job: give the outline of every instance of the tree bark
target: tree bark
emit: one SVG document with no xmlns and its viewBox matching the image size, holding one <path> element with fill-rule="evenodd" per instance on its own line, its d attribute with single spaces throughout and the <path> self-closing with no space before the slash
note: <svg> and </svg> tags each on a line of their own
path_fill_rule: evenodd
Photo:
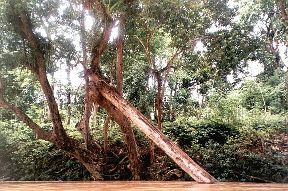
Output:
<svg viewBox="0 0 288 191">
<path fill-rule="evenodd" d="M 171 68 L 173 62 L 176 58 L 180 52 L 176 51 L 173 55 L 172 57 L 167 63 L 166 67 L 165 67 L 160 70 L 159 71 L 155 69 L 155 66 L 152 67 L 154 67 L 154 71 L 153 69 L 152 72 L 156 80 L 157 84 L 157 92 L 155 102 L 155 108 L 157 120 L 157 126 L 160 131 L 162 131 L 163 123 L 162 124 L 163 118 L 163 100 L 165 92 L 166 87 L 165 87 Z M 153 163 L 155 155 L 155 147 L 153 143 L 151 141 L 150 144 L 150 162 Z M 164 73 L 163 77 L 162 78 L 162 73 Z"/>
<path fill-rule="evenodd" d="M 32 129 L 36 136 L 36 138 L 44 140 L 51 142 L 55 142 L 55 138 L 56 138 L 53 132 L 54 131 L 46 131 L 43 129 L 38 125 L 31 119 L 19 108 L 6 102 L 3 97 L 4 96 L 0 95 L 0 108 L 3 108 L 8 110 L 15 114 L 20 120 Z"/>
<path fill-rule="evenodd" d="M 285 0 L 277 0 L 277 4 L 280 12 L 280 16 L 283 22 L 287 27 L 288 25 L 288 15 L 286 9 L 286 5 Z"/>
<path fill-rule="evenodd" d="M 67 93 L 67 123 L 65 123 L 69 126 L 71 122 L 71 66 L 68 62 L 67 64 L 67 71 L 66 69 L 67 75 L 68 86 Z"/>
<path fill-rule="evenodd" d="M 133 131 L 128 131 L 127 129 L 131 128 L 129 121 L 127 124 L 127 116 L 126 118 L 119 109 L 118 109 L 105 98 L 100 94 L 98 92 L 95 88 L 96 87 L 92 87 L 90 92 L 91 100 L 96 103 L 101 107 L 105 109 L 110 116 L 121 128 L 122 133 L 124 137 L 125 142 L 127 146 L 128 153 L 128 157 L 134 158 L 138 157 L 138 152 L 128 152 L 132 150 L 137 150 L 137 146 L 136 149 L 134 144 L 127 144 L 127 142 L 133 142 L 135 141 L 134 134 L 128 134 L 126 137 L 125 132 L 130 133 Z M 129 161 L 131 166 L 131 170 L 133 175 L 136 174 L 140 175 L 140 169 L 141 165 L 140 164 L 140 160 L 136 160 L 131 162 Z M 133 179 L 139 178 L 134 176 Z"/>
<path fill-rule="evenodd" d="M 51 117 L 53 129 L 52 131 L 46 131 L 40 127 L 21 110 L 21 109 L 10 104 L 5 101 L 2 94 L 2 91 L 0 93 L 0 107 L 11 111 L 35 133 L 37 138 L 45 140 L 55 144 L 57 148 L 61 149 L 69 155 L 74 157 L 83 164 L 95 179 L 103 179 L 99 173 L 99 166 L 96 164 L 99 160 L 95 154 L 95 152 L 99 151 L 97 147 L 93 147 L 91 151 L 85 148 L 76 140 L 68 136 L 65 131 L 59 111 L 57 103 L 54 96 L 52 88 L 47 78 L 46 70 L 45 57 L 45 50 L 41 48 L 43 45 L 38 35 L 34 34 L 32 22 L 25 11 L 21 11 L 13 13 L 16 19 L 14 25 L 15 29 L 23 38 L 27 40 L 27 43 L 31 49 L 31 54 L 34 59 L 34 63 L 30 65 L 25 65 L 30 69 L 32 73 L 36 75 L 46 99 Z M 11 2 L 10 6 L 12 7 L 15 5 Z M 0 89 L 2 90 L 2 86 Z"/>
<path fill-rule="evenodd" d="M 139 111 L 120 96 L 117 93 L 115 89 L 107 84 L 102 78 L 99 74 L 91 73 L 89 75 L 90 81 L 94 82 L 95 88 L 93 92 L 96 90 L 105 98 L 114 105 L 114 107 L 122 113 L 132 122 L 144 133 L 160 148 L 173 160 L 187 173 L 192 177 L 195 181 L 205 183 L 213 183 L 218 181 L 202 168 L 195 162 L 184 152 L 173 142 L 166 137 L 159 129 L 152 125 L 150 121 Z"/>
<path fill-rule="evenodd" d="M 90 126 L 90 121 L 92 106 L 92 104 L 89 99 L 89 80 L 87 75 L 85 74 L 84 74 L 85 83 L 85 87 L 84 106 L 84 110 L 82 118 L 79 122 L 77 126 L 78 129 L 81 130 L 82 135 L 84 139 L 84 142 L 87 148 L 91 145 L 92 135 L 91 137 Z M 80 34 L 81 39 L 82 53 L 82 64 L 84 72 L 84 73 L 86 73 L 88 64 L 87 61 L 87 52 L 85 34 L 85 23 L 84 25 L 85 19 L 85 11 L 83 7 L 81 14 L 80 23 L 80 30 L 81 36 Z"/>
<path fill-rule="evenodd" d="M 138 155 L 137 146 L 134 133 L 132 129 L 131 125 L 128 119 L 124 116 L 123 115 L 123 120 L 126 121 L 126 124 L 120 126 L 126 145 L 127 145 L 129 162 L 130 163 L 130 167 L 133 177 L 134 180 L 139 180 L 140 178 L 140 161 Z M 122 98 L 123 94 L 123 60 L 124 32 L 124 20 L 123 16 L 120 16 L 119 21 L 119 32 L 116 46 L 117 52 L 116 72 L 117 90 L 118 93 Z"/>
<path fill-rule="evenodd" d="M 34 34 L 33 29 L 32 23 L 28 15 L 25 11 L 20 11 L 22 12 L 14 13 L 16 18 L 17 18 L 14 24 L 16 30 L 23 38 L 27 40 L 29 47 L 33 50 L 32 53 L 33 57 L 35 60 L 35 64 L 26 66 L 31 70 L 31 72 L 35 74 L 37 78 L 40 83 L 41 88 L 43 91 L 48 104 L 50 114 L 53 126 L 53 131 L 56 137 L 60 140 L 66 140 L 67 135 L 63 127 L 62 121 L 55 98 L 53 92 L 52 88 L 47 78 L 46 70 L 45 57 L 45 50 L 41 48 L 43 44 L 36 34 Z M 10 4 L 11 8 L 15 4 Z"/>
<path fill-rule="evenodd" d="M 123 96 L 123 48 L 124 44 L 123 40 L 124 36 L 124 21 L 122 17 L 120 17 L 119 20 L 119 30 L 116 47 L 117 51 L 117 55 L 116 70 L 117 88 L 117 90 L 120 96 Z"/>
<path fill-rule="evenodd" d="M 103 178 L 101 174 L 100 175 L 101 170 L 100 161 L 101 160 L 95 153 L 100 150 L 89 150 L 84 147 L 75 140 L 73 139 L 72 138 L 72 142 L 71 139 L 69 141 L 71 146 L 70 147 L 71 149 L 69 150 L 64 148 L 58 147 L 61 149 L 65 151 L 66 151 L 67 154 L 73 157 L 79 161 L 88 171 L 92 176 L 94 180 L 103 180 Z"/>
<path fill-rule="evenodd" d="M 157 125 L 159 130 L 162 131 L 162 124 L 163 112 L 162 107 L 163 103 L 162 90 L 163 87 L 162 86 L 161 74 L 158 71 L 154 72 L 154 73 L 157 83 L 157 93 L 156 98 L 155 107 L 157 118 Z"/>
<path fill-rule="evenodd" d="M 110 116 L 107 116 L 106 120 L 105 120 L 103 128 L 104 134 L 104 153 L 106 157 L 108 150 L 108 133 L 109 125 L 111 118 Z"/>
<path fill-rule="evenodd" d="M 64 141 L 67 137 L 67 135 L 65 131 L 63 126 L 62 121 L 55 98 L 53 94 L 53 91 L 51 87 L 47 78 L 45 68 L 40 67 L 39 72 L 36 73 L 37 78 L 40 83 L 41 88 L 43 91 L 48 104 L 49 110 L 51 117 L 54 132 L 58 139 L 60 139 Z"/>
<path fill-rule="evenodd" d="M 40 139 L 48 141 L 54 144 L 60 149 L 61 149 L 69 155 L 75 158 L 90 172 L 94 179 L 98 180 L 102 180 L 103 179 L 99 172 L 102 170 L 98 164 L 100 159 L 94 153 L 100 150 L 95 150 L 92 152 L 84 148 L 75 140 L 69 137 L 67 137 L 64 139 L 60 139 L 52 132 L 54 131 L 47 131 L 43 129 L 38 125 L 31 119 L 19 108 L 10 104 L 5 101 L 2 95 L 0 95 L 0 108 L 3 108 L 8 110 L 12 112 L 24 123 L 30 128 L 32 129 L 35 134 L 37 139 Z"/>
</svg>

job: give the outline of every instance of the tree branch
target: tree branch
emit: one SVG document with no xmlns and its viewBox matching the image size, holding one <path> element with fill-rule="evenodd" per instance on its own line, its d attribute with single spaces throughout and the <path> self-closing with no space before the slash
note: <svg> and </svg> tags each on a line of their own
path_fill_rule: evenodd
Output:
<svg viewBox="0 0 288 191">
<path fill-rule="evenodd" d="M 34 34 L 33 29 L 32 23 L 27 13 L 23 12 L 20 12 L 18 16 L 18 22 L 14 24 L 18 24 L 19 26 L 18 25 L 20 31 L 19 31 L 22 37 L 28 41 L 30 48 L 31 48 L 40 55 L 42 55 L 44 54 L 42 50 L 41 49 L 41 42 L 39 38 Z"/>
<path fill-rule="evenodd" d="M 167 63 L 167 66 L 161 70 L 160 69 L 161 74 L 163 72 L 165 72 L 162 83 L 162 86 L 161 99 L 163 99 L 165 91 L 165 85 L 168 79 L 169 74 L 171 70 L 172 65 L 175 60 L 177 57 L 181 52 L 182 51 L 176 51 Z"/>
<path fill-rule="evenodd" d="M 285 0 L 277 0 L 277 4 L 279 9 L 281 18 L 283 22 L 287 27 L 288 25 L 288 14 L 286 10 L 286 5 Z"/>
<path fill-rule="evenodd" d="M 123 96 L 123 52 L 124 40 L 123 42 L 124 34 L 124 17 L 122 14 L 119 19 L 119 32 L 116 46 L 117 52 L 117 57 L 116 70 L 117 88 L 119 95 Z"/>
<path fill-rule="evenodd" d="M 40 139 L 48 141 L 53 143 L 55 142 L 55 138 L 53 132 L 51 131 L 46 131 L 39 126 L 31 119 L 19 108 L 13 105 L 12 105 L 5 101 L 2 95 L 0 95 L 0 108 L 3 108 L 8 110 L 15 114 L 17 117 L 18 118 L 30 128 L 32 129 L 35 134 L 37 139 Z"/>
<path fill-rule="evenodd" d="M 85 11 L 86 10 L 82 9 L 80 21 L 80 32 L 81 44 L 83 53 L 82 57 L 83 57 L 82 65 L 84 70 L 85 86 L 84 106 L 84 111 L 81 119 L 77 126 L 77 130 L 78 128 L 81 132 L 87 149 L 89 147 L 91 142 L 92 138 L 90 131 L 90 120 L 92 107 L 91 104 L 89 97 L 89 79 L 87 75 L 86 76 L 87 70 L 87 53 L 85 35 L 85 23 L 84 25 L 85 19 Z"/>
<path fill-rule="evenodd" d="M 101 38 L 99 42 L 94 47 L 92 51 L 93 53 L 91 65 L 91 70 L 95 72 L 95 71 L 99 70 L 100 64 L 100 60 L 103 53 L 107 46 L 112 30 L 113 26 L 114 26 L 114 22 L 110 21 L 109 22 L 105 27 Z"/>
<path fill-rule="evenodd" d="M 85 9 L 86 7 L 86 9 L 91 11 L 95 10 L 95 12 L 101 16 L 104 22 L 106 21 L 104 20 L 111 18 L 108 13 L 105 6 L 101 0 L 83 0 L 82 2 L 84 6 Z"/>
<path fill-rule="evenodd" d="M 23 11 L 14 13 L 14 17 L 18 18 L 17 22 L 13 23 L 15 28 L 18 33 L 25 39 L 28 41 L 28 44 L 33 51 L 33 56 L 35 60 L 35 65 L 28 67 L 37 77 L 46 98 L 51 116 L 53 124 L 53 130 L 56 136 L 64 140 L 67 136 L 64 129 L 56 101 L 51 87 L 49 82 L 47 78 L 46 70 L 45 57 L 45 53 L 41 47 L 43 47 L 40 37 L 33 32 L 33 26 L 28 14 Z M 11 5 L 12 7 L 15 5 Z"/>
<path fill-rule="evenodd" d="M 101 37 L 99 41 L 94 47 L 92 51 L 93 55 L 92 54 L 91 70 L 94 72 L 98 72 L 100 71 L 99 66 L 100 68 L 100 60 L 103 53 L 107 46 L 112 30 L 113 27 L 115 23 L 114 23 L 113 19 L 108 13 L 105 6 L 101 0 L 84 0 L 83 3 L 85 8 L 86 8 L 91 11 L 95 10 L 95 12 L 99 15 L 100 15 L 103 25 L 103 32 Z"/>
</svg>

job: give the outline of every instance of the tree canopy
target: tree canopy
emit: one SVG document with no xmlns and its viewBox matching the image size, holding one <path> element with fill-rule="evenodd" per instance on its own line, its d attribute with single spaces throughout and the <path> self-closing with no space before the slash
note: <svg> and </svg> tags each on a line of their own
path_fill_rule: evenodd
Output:
<svg viewBox="0 0 288 191">
<path fill-rule="evenodd" d="M 109 138 L 113 133 L 116 152 L 124 148 L 128 163 L 119 173 L 127 172 L 131 173 L 130 179 L 145 179 L 144 166 L 145 160 L 150 161 L 150 170 L 157 170 L 156 166 L 163 154 L 155 146 L 161 148 L 187 173 L 197 181 L 212 182 L 217 181 L 189 157 L 199 161 L 205 168 L 219 179 L 245 179 L 254 180 L 253 176 L 235 175 L 229 170 L 231 163 L 218 164 L 211 158 L 217 156 L 222 160 L 228 155 L 232 159 L 238 158 L 237 147 L 251 151 L 246 157 L 254 161 L 258 160 L 253 149 L 247 146 L 249 141 L 256 139 L 255 147 L 260 148 L 259 144 L 270 153 L 273 141 L 267 142 L 265 147 L 263 140 L 272 132 L 287 138 L 287 92 L 287 51 L 288 3 L 283 0 L 262 0 L 258 1 L 236 0 L 180 0 L 176 1 L 166 0 L 157 2 L 149 0 L 70 0 L 27 0 L 5 0 L 0 3 L 1 30 L 0 43 L 0 105 L 1 127 L 5 133 L 0 134 L 5 152 L 10 153 L 8 143 L 22 138 L 40 145 L 41 153 L 55 147 L 64 152 L 67 156 L 75 159 L 86 168 L 88 174 L 82 173 L 81 177 L 88 177 L 89 172 L 94 179 L 109 179 L 104 175 L 113 171 L 108 171 L 108 157 L 115 158 L 115 153 L 108 151 Z M 134 126 L 138 126 L 152 141 L 147 141 Z M 281 172 L 273 181 L 287 172 L 287 162 Z M 177 142 L 185 151 L 187 155 L 172 142 L 166 136 Z M 219 153 L 206 154 L 213 151 L 213 147 L 217 147 Z M 188 169 L 182 165 L 188 161 L 192 163 Z M 240 146 L 235 143 L 239 140 L 246 139 Z M 15 139 L 6 138 L 10 134 L 14 134 Z M 221 174 L 220 166 L 228 171 Z M 126 144 L 117 145 L 118 140 Z M 272 121 L 262 120 L 265 116 Z M 70 160 L 62 154 L 63 160 Z M 40 139 L 48 142 L 36 142 Z M 30 149 L 23 147 L 23 152 Z M 8 172 L 4 168 L 0 172 Z M 183 160 L 178 158 L 181 153 Z M 123 161 L 118 161 L 119 167 Z"/>
</svg>

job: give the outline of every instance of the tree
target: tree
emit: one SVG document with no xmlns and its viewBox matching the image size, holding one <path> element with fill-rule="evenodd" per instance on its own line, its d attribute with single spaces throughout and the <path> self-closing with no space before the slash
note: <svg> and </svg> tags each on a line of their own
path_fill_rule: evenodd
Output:
<svg viewBox="0 0 288 191">
<path fill-rule="evenodd" d="M 75 158 L 85 166 L 95 179 L 102 179 L 97 163 L 100 159 L 95 152 L 101 152 L 101 149 L 97 143 L 93 141 L 89 126 L 91 113 L 92 103 L 98 104 L 106 110 L 109 114 L 120 126 L 125 137 L 128 146 L 131 169 L 135 178 L 139 176 L 135 139 L 129 122 L 127 126 L 127 118 L 139 127 L 153 142 L 167 153 L 178 165 L 198 182 L 214 183 L 216 180 L 197 164 L 177 146 L 147 120 L 147 118 L 121 97 L 122 86 L 121 71 L 121 48 L 121 35 L 119 38 L 117 50 L 118 52 L 118 61 L 117 74 L 118 91 L 108 84 L 101 69 L 101 58 L 108 45 L 112 30 L 118 20 L 111 12 L 112 8 L 104 5 L 102 1 L 86 1 L 82 2 L 82 6 L 97 19 L 99 33 L 95 43 L 91 45 L 92 47 L 92 53 L 89 59 L 91 64 L 88 67 L 88 57 L 86 54 L 86 43 L 82 38 L 82 52 L 81 60 L 84 70 L 85 87 L 84 100 L 84 107 L 83 116 L 75 126 L 82 131 L 85 147 L 75 139 L 69 136 L 64 128 L 57 101 L 54 95 L 53 89 L 48 79 L 48 67 L 51 60 L 51 44 L 52 38 L 47 40 L 37 33 L 37 23 L 43 17 L 47 17 L 46 22 L 50 22 L 49 19 L 55 24 L 55 18 L 59 17 L 59 13 L 52 13 L 57 15 L 56 16 L 46 12 L 42 15 L 37 14 L 37 10 L 33 12 L 32 8 L 36 7 L 41 10 L 43 6 L 49 4 L 49 1 L 41 2 L 34 1 L 23 3 L 20 1 L 5 2 L 7 9 L 8 17 L 18 39 L 20 43 L 16 50 L 20 53 L 24 54 L 24 64 L 20 62 L 20 65 L 27 67 L 36 78 L 40 85 L 42 91 L 47 102 L 52 123 L 52 128 L 47 130 L 43 129 L 36 123 L 18 107 L 6 101 L 5 97 L 7 96 L 5 88 L 1 85 L 0 107 L 8 110 L 15 114 L 19 119 L 32 129 L 38 138 L 54 143 L 59 148 L 63 150 L 69 155 Z M 84 36 L 83 25 L 81 30 L 81 21 L 75 21 L 68 30 L 80 28 L 80 36 Z M 60 55 L 61 48 L 58 47 L 52 58 Z M 71 12 L 71 17 L 75 15 L 79 15 L 80 11 Z M 122 7 L 127 7 L 131 6 L 130 2 L 126 2 Z M 66 37 L 60 35 L 59 40 Z M 78 7 L 75 3 L 71 8 Z M 67 16 L 66 13 L 61 16 Z"/>
</svg>

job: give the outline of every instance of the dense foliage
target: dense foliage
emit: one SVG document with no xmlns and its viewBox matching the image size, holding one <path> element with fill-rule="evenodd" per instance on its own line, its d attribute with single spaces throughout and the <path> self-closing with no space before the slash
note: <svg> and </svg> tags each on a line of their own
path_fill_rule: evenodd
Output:
<svg viewBox="0 0 288 191">
<path fill-rule="evenodd" d="M 288 75 L 287 36 L 288 19 L 284 17 L 288 12 L 288 2 L 273 0 L 250 1 L 246 0 L 228 1 L 224 0 L 184 1 L 165 0 L 157 2 L 148 0 L 126 1 L 102 0 L 108 15 L 116 21 L 106 51 L 102 54 L 101 69 L 102 74 L 115 88 L 117 83 L 115 51 L 118 37 L 123 33 L 124 47 L 124 67 L 123 71 L 124 97 L 137 108 L 193 158 L 219 180 L 231 181 L 288 182 Z M 101 19 L 102 13 L 95 9 L 83 11 L 89 1 L 44 0 L 14 1 L 0 1 L 1 20 L 0 55 L 0 98 L 4 97 L 8 102 L 20 108 L 44 130 L 51 130 L 51 115 L 44 95 L 35 75 L 31 69 L 35 64 L 35 51 L 29 46 L 29 42 L 22 36 L 18 25 L 19 19 L 15 14 L 24 10 L 29 16 L 43 47 L 38 47 L 45 57 L 46 72 L 53 91 L 66 132 L 81 144 L 85 142 L 77 128 L 78 122 L 85 110 L 85 68 L 83 62 L 92 61 L 92 56 L 85 55 L 101 42 L 101 36 L 104 30 Z M 40 139 L 10 111 L 0 109 L 0 180 L 92 180 L 91 175 L 80 162 L 51 143 Z M 110 122 L 108 134 L 109 149 L 107 153 L 99 153 L 99 164 L 103 167 L 100 173 L 105 180 L 126 180 L 132 178 L 125 145 L 119 126 L 114 122 Z M 142 169 L 141 178 L 159 180 L 190 179 L 159 150 L 155 149 L 155 159 L 151 162 L 150 148 L 151 144 L 138 129 L 133 127 L 138 147 Z M 93 103 L 90 125 L 92 137 L 102 146 L 104 142 L 103 130 L 109 113 Z M 125 14 L 125 27 L 121 30 L 119 22 Z"/>
</svg>

